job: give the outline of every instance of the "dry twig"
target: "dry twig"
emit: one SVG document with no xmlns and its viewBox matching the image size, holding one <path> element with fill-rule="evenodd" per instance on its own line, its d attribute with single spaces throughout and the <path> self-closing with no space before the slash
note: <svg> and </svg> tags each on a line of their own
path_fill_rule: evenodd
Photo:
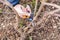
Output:
<svg viewBox="0 0 60 40">
<path fill-rule="evenodd" d="M 42 4 L 47 5 L 49 5 L 57 8 L 60 9 L 60 6 L 55 4 L 50 3 L 46 3 L 46 2 Z"/>
<path fill-rule="evenodd" d="M 37 25 L 41 24 L 45 19 L 46 21 L 46 16 L 50 15 L 54 15 L 56 11 L 57 12 L 60 11 L 60 9 L 56 9 L 56 10 L 49 12 L 45 13 L 43 17 L 40 21 L 37 22 Z"/>
<path fill-rule="evenodd" d="M 37 12 L 35 17 L 33 18 L 32 22 L 28 25 L 27 26 L 24 30 L 28 31 L 26 30 L 29 28 L 31 28 L 31 26 L 34 21 L 35 19 L 36 21 L 36 19 L 41 12 L 42 9 L 44 5 L 43 2 L 47 1 L 45 0 L 43 0 L 39 8 L 38 12 Z M 33 27 L 32 28 L 33 30 Z"/>
<path fill-rule="evenodd" d="M 45 17 L 48 15 L 52 15 L 56 12 L 60 11 L 60 6 L 59 6 L 55 4 L 50 3 L 46 3 L 45 0 L 43 0 L 42 4 L 41 4 L 39 9 L 37 13 L 32 22 L 28 25 L 27 24 L 26 31 L 28 28 L 32 28 L 29 26 L 33 23 L 34 19 L 35 21 L 38 16 L 38 14 L 39 16 L 44 5 L 49 5 L 57 8 L 59 9 L 49 12 L 48 12 L 45 14 L 44 15 L 42 19 L 40 20 L 42 21 L 38 21 L 37 24 L 38 25 L 46 19 Z"/>
</svg>

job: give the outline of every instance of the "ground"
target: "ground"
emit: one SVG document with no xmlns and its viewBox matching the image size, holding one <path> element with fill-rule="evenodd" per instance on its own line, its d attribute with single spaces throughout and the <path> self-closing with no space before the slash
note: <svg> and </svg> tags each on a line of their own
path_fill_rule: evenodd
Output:
<svg viewBox="0 0 60 40">
<path fill-rule="evenodd" d="M 16 15 L 13 10 L 11 10 L 12 9 L 5 5 L 1 5 L 1 3 L 0 3 L 0 40 L 60 40 L 60 16 L 55 16 L 55 15 L 48 15 L 44 17 L 44 20 L 42 20 L 44 15 L 48 13 L 46 13 L 48 11 L 49 12 L 58 8 L 54 8 L 50 6 L 45 6 L 44 9 L 35 21 L 31 26 L 31 27 L 27 29 L 27 25 L 29 25 L 29 23 L 32 23 L 28 21 L 20 18 L 19 18 L 19 22 L 17 22 L 17 20 L 16 20 Z M 60 3 L 59 0 L 55 0 L 53 1 L 53 0 L 50 0 L 48 2 L 50 2 L 50 3 L 52 2 L 58 5 L 60 5 Z M 27 1 L 22 1 L 20 2 L 21 4 L 26 5 L 27 3 L 30 4 Z M 32 7 L 32 5 L 34 5 L 34 1 L 33 4 L 31 5 L 32 8 L 34 8 L 34 6 Z M 55 12 L 60 15 L 60 11 L 59 12 Z M 26 2 L 25 4 L 24 2 Z M 39 6 L 39 4 L 38 5 Z M 31 0 L 30 0 L 31 1 Z M 38 20 L 37 20 L 38 19 Z M 17 25 L 18 25 L 18 26 Z M 33 26 L 32 26 L 33 25 Z M 17 27 L 16 26 L 17 26 Z"/>
</svg>

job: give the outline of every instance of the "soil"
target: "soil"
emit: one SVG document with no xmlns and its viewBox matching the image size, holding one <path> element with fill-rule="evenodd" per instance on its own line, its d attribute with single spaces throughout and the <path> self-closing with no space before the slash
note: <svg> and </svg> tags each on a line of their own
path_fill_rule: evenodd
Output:
<svg viewBox="0 0 60 40">
<path fill-rule="evenodd" d="M 30 22 L 26 20 L 19 18 L 19 23 L 17 28 L 15 28 L 17 23 L 16 19 L 16 15 L 13 10 L 11 10 L 8 6 L 4 5 L 1 3 L 0 4 L 0 12 L 1 10 L 0 15 L 0 40 L 60 40 L 60 17 L 58 16 L 52 15 L 48 15 L 45 17 L 46 19 L 42 21 L 41 23 L 42 16 L 43 17 L 45 12 L 48 11 L 48 12 L 52 10 L 53 10 L 57 9 L 50 6 L 45 6 L 45 10 L 43 10 L 36 20 L 36 22 L 32 24 L 35 26 L 31 26 L 31 28 L 29 28 L 25 33 L 24 31 L 26 30 L 24 30 L 26 27 Z M 59 0 L 57 0 L 52 3 L 54 3 L 58 5 L 60 5 L 60 4 Z M 40 24 L 38 26 L 37 23 L 37 22 L 41 22 Z M 60 16 L 60 10 L 59 12 L 55 12 L 58 13 Z M 50 0 L 47 2 L 51 2 L 54 0 L 50 1 L 52 0 Z M 22 5 L 24 2 L 21 1 Z M 34 25 L 35 23 L 36 25 Z M 37 21 L 37 19 L 38 19 L 38 20 Z M 32 32 L 32 30 L 33 30 L 33 31 Z"/>
</svg>

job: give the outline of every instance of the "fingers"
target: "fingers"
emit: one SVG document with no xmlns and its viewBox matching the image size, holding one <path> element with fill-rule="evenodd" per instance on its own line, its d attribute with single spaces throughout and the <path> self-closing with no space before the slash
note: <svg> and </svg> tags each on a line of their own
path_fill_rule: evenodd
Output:
<svg viewBox="0 0 60 40">
<path fill-rule="evenodd" d="M 29 13 L 31 13 L 31 9 L 29 5 L 26 6 L 26 11 Z"/>
</svg>

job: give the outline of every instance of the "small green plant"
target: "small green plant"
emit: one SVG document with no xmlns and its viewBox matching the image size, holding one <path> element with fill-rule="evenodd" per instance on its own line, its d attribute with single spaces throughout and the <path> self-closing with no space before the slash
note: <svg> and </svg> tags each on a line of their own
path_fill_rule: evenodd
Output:
<svg viewBox="0 0 60 40">
<path fill-rule="evenodd" d="M 0 12 L 1 14 L 3 10 L 0 8 Z"/>
<path fill-rule="evenodd" d="M 29 36 L 29 40 L 32 40 L 32 38 L 33 37 Z"/>
<path fill-rule="evenodd" d="M 19 26 L 22 27 L 23 25 L 23 21 L 20 21 Z"/>
<path fill-rule="evenodd" d="M 33 9 L 35 5 L 35 1 L 37 0 L 32 0 L 31 5 L 32 3 Z"/>
</svg>

